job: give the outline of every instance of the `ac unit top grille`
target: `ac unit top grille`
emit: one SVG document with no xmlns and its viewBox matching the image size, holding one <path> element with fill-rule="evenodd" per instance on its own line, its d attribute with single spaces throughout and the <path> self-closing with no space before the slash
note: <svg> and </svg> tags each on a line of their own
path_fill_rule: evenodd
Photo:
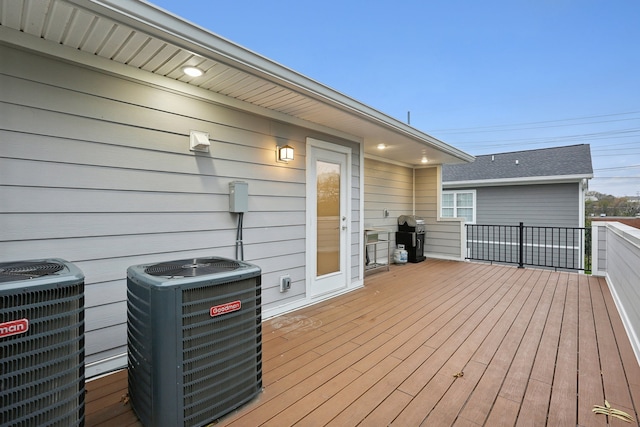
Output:
<svg viewBox="0 0 640 427">
<path fill-rule="evenodd" d="M 194 277 L 224 272 L 234 271 L 241 268 L 241 264 L 233 260 L 221 258 L 198 258 L 194 259 L 189 259 L 165 262 L 152 265 L 145 268 L 144 273 L 154 276 L 160 276 L 173 278 Z"/>
<path fill-rule="evenodd" d="M 54 274 L 66 268 L 63 264 L 54 262 L 39 262 L 19 261 L 21 262 L 4 263 L 0 264 L 0 283 L 17 281 L 22 280 L 27 280 Z"/>
</svg>

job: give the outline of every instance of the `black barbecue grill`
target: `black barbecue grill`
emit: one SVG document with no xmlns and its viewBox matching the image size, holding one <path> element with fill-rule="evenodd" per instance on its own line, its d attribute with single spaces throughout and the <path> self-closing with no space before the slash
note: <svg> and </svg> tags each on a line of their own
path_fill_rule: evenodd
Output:
<svg viewBox="0 0 640 427">
<path fill-rule="evenodd" d="M 426 259 L 424 255 L 424 245 L 426 232 L 423 218 L 412 215 L 402 215 L 398 217 L 398 232 L 396 232 L 396 244 L 403 244 L 408 253 L 408 261 L 415 263 L 424 261 Z"/>
</svg>

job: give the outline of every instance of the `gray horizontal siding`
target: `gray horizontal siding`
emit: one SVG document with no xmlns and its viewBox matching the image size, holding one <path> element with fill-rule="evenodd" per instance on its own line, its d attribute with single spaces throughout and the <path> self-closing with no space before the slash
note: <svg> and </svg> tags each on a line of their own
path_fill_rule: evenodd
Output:
<svg viewBox="0 0 640 427">
<path fill-rule="evenodd" d="M 555 184 L 491 187 L 480 187 L 476 189 L 476 224 L 505 225 L 516 225 L 522 221 L 526 225 L 537 226 L 578 227 L 584 226 L 579 221 L 579 189 L 578 184 L 564 183 L 566 184 Z"/>
<path fill-rule="evenodd" d="M 86 275 L 87 330 L 87 362 L 126 352 L 126 268 L 131 265 L 184 258 L 211 256 L 235 257 L 236 215 L 228 213 L 228 183 L 239 179 L 249 183 L 249 210 L 244 219 L 244 259 L 260 266 L 263 272 L 263 304 L 265 309 L 305 297 L 305 144 L 308 136 L 358 147 L 318 133 L 241 112 L 195 98 L 0 46 L 0 141 L 2 148 L 0 155 L 0 261 L 52 257 L 64 258 L 78 265 Z M 188 133 L 193 129 L 211 133 L 211 153 L 189 152 Z M 287 165 L 275 162 L 275 145 L 286 143 L 295 146 L 297 160 Z M 353 155 L 353 198 L 359 198 L 359 156 Z M 290 273 L 294 285 L 285 295 L 278 291 L 278 277 Z M 360 255 L 353 257 L 352 277 L 358 277 Z M 354 203 L 354 231 L 360 226 L 357 199 Z M 358 248 L 359 233 L 353 232 L 352 248 Z"/>
<path fill-rule="evenodd" d="M 459 221 L 453 220 L 439 221 L 438 193 L 440 190 L 438 187 L 438 178 L 439 168 L 435 167 L 416 169 L 416 176 L 415 180 L 416 190 L 416 215 L 423 217 L 425 221 L 426 234 L 425 237 L 425 254 L 428 254 L 458 259 L 461 253 L 461 230 Z"/>
<path fill-rule="evenodd" d="M 411 214 L 413 210 L 413 172 L 411 168 L 401 166 L 370 159 L 365 159 L 364 214 L 364 220 L 365 228 L 378 228 L 392 231 L 389 236 L 391 240 L 391 252 L 395 247 L 395 231 L 397 231 L 397 216 Z M 386 261 L 387 254 L 387 246 L 379 243 L 376 247 L 376 254 L 378 262 Z M 375 257 L 370 246 L 369 258 Z M 390 216 L 384 217 L 383 213 L 386 208 Z"/>
<path fill-rule="evenodd" d="M 227 212 L 173 212 L 151 213 L 146 212 L 134 213 L 50 213 L 19 213 L 3 215 L 3 227 L 0 231 L 0 239 L 8 241 L 19 240 L 78 238 L 138 235 L 152 236 L 160 233 L 201 232 L 212 233 L 212 236 L 203 236 L 202 240 L 224 236 L 224 232 L 237 225 L 233 215 Z M 253 217 L 248 213 L 244 226 L 246 230 L 280 227 L 290 228 L 305 224 L 304 212 L 291 211 L 287 218 L 283 218 L 279 212 L 260 212 L 259 217 Z M 27 222 L 31 223 L 28 228 L 20 228 Z"/>
<path fill-rule="evenodd" d="M 608 256 L 607 247 L 607 227 L 594 227 L 591 229 L 597 230 L 597 236 L 594 237 L 597 239 L 597 246 L 598 250 L 595 256 L 597 259 L 597 263 L 599 270 L 607 271 L 607 260 Z"/>
<path fill-rule="evenodd" d="M 616 222 L 612 222 L 595 228 L 606 234 L 605 238 L 599 237 L 598 247 L 605 250 L 606 262 L 598 265 L 598 270 L 606 272 L 609 285 L 613 290 L 614 296 L 624 322 L 637 358 L 640 360 L 640 288 L 639 284 L 640 272 L 640 232 L 636 228 Z"/>
<path fill-rule="evenodd" d="M 461 252 L 461 229 L 459 221 L 438 221 L 438 167 L 415 169 L 415 196 L 414 192 L 414 169 L 370 159 L 365 159 L 365 227 L 374 227 L 397 231 L 397 217 L 401 215 L 408 215 L 414 213 L 414 196 L 415 198 L 415 214 L 424 218 L 426 227 L 425 252 L 433 256 L 459 259 Z M 379 244 L 378 257 L 384 257 L 386 253 Z M 391 232 L 392 250 L 395 246 L 395 233 Z M 389 209 L 389 218 L 383 218 L 383 209 Z"/>
</svg>

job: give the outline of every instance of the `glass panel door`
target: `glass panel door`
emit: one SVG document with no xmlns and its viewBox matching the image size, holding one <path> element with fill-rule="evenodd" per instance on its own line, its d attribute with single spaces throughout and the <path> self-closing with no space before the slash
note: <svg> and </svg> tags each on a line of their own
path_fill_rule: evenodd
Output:
<svg viewBox="0 0 640 427">
<path fill-rule="evenodd" d="M 341 196 L 340 191 L 341 169 L 339 164 L 318 160 L 316 166 L 317 227 L 317 267 L 316 275 L 320 276 L 340 271 L 340 238 L 341 228 L 340 207 Z"/>
<path fill-rule="evenodd" d="M 313 298 L 339 291 L 348 287 L 350 267 L 350 247 L 348 243 L 350 234 L 350 179 L 350 149 L 337 145 L 321 141 L 309 139 L 307 180 L 308 184 L 307 189 L 307 258 L 308 297 Z"/>
</svg>

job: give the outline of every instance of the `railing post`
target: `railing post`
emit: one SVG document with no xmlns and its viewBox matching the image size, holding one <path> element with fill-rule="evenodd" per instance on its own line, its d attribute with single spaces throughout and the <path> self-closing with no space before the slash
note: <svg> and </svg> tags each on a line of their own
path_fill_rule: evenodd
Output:
<svg viewBox="0 0 640 427">
<path fill-rule="evenodd" d="M 518 268 L 524 268 L 524 226 L 523 222 L 519 222 L 519 263 Z"/>
</svg>

